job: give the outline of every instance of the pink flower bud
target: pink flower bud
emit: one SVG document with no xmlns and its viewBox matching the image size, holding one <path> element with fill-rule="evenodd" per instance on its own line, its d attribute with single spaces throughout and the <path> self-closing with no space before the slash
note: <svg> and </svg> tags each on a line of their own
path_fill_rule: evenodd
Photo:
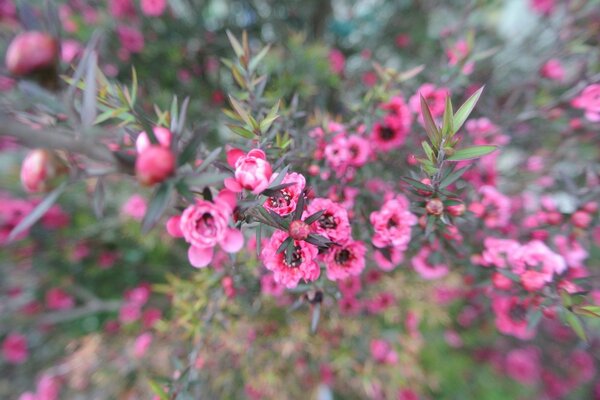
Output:
<svg viewBox="0 0 600 400">
<path fill-rule="evenodd" d="M 170 150 L 159 145 L 151 145 L 140 154 L 136 160 L 135 169 L 138 180 L 142 185 L 150 186 L 163 181 L 173 174 L 175 167 L 175 157 Z"/>
<path fill-rule="evenodd" d="M 426 209 L 427 213 L 431 215 L 438 216 L 442 214 L 444 210 L 444 205 L 442 201 L 441 200 L 437 198 L 433 198 L 426 203 Z"/>
<path fill-rule="evenodd" d="M 37 193 L 49 191 L 56 186 L 56 178 L 64 175 L 67 171 L 67 166 L 52 152 L 47 150 L 37 149 L 30 152 L 23 161 L 21 169 L 21 181 L 24 188 L 31 193 Z"/>
<path fill-rule="evenodd" d="M 295 220 L 290 223 L 289 229 L 289 233 L 291 237 L 295 240 L 304 240 L 308 237 L 310 233 L 310 229 L 309 225 L 304 222 L 300 220 Z"/>
<path fill-rule="evenodd" d="M 20 33 L 12 41 L 6 53 L 6 65 L 8 70 L 14 75 L 23 76 L 39 70 L 51 67 L 55 64 L 58 54 L 59 47 L 57 42 L 50 34 L 34 31 Z"/>
</svg>

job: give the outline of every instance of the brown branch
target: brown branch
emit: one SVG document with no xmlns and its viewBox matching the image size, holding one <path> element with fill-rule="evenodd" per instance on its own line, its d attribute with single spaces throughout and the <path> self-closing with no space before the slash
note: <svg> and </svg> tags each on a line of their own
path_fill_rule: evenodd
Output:
<svg viewBox="0 0 600 400">
<path fill-rule="evenodd" d="M 28 147 L 64 150 L 74 153 L 80 154 L 96 161 L 118 165 L 119 161 L 106 145 L 93 141 L 80 135 L 80 138 L 75 138 L 66 131 L 55 128 L 43 128 L 39 130 L 32 129 L 30 126 L 18 122 L 5 114 L 0 116 L 0 136 L 9 136 L 17 139 L 23 144 Z"/>
</svg>

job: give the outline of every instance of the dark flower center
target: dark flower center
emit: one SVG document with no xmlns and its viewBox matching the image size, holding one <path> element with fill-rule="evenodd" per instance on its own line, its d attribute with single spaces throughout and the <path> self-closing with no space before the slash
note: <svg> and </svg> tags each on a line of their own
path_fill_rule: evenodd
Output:
<svg viewBox="0 0 600 400">
<path fill-rule="evenodd" d="M 269 203 L 271 207 L 279 207 L 286 206 L 290 205 L 292 197 L 288 190 L 284 189 L 281 190 L 281 191 L 269 198 Z"/>
<path fill-rule="evenodd" d="M 300 246 L 296 245 L 294 248 L 294 252 L 289 263 L 287 261 L 285 253 L 283 255 L 283 261 L 285 265 L 291 268 L 297 268 L 301 265 L 303 261 L 302 254 L 301 250 L 302 250 Z"/>
<path fill-rule="evenodd" d="M 337 227 L 337 223 L 333 215 L 329 213 L 325 213 L 320 217 L 318 221 L 319 225 L 322 229 L 334 229 Z"/>
<path fill-rule="evenodd" d="M 349 250 L 345 249 L 344 249 L 336 253 L 335 258 L 335 262 L 338 264 L 344 264 L 348 262 L 351 258 L 352 254 Z"/>
<path fill-rule="evenodd" d="M 391 140 L 395 135 L 395 131 L 391 128 L 389 126 L 385 126 L 380 128 L 380 135 L 381 139 L 386 140 Z"/>
<path fill-rule="evenodd" d="M 389 219 L 387 223 L 387 227 L 388 229 L 397 227 L 398 225 L 397 217 L 394 215 Z"/>
<path fill-rule="evenodd" d="M 515 304 L 510 307 L 509 313 L 510 317 L 515 321 L 524 321 L 527 313 L 527 310 L 525 306 L 521 304 Z"/>
</svg>

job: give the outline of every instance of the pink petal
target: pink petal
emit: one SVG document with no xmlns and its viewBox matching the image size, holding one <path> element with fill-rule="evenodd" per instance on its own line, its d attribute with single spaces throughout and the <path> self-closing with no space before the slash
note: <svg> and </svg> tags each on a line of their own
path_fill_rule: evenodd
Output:
<svg viewBox="0 0 600 400">
<path fill-rule="evenodd" d="M 259 158 L 265 160 L 266 160 L 266 156 L 263 150 L 259 149 L 253 149 L 249 151 L 247 155 L 249 157 Z"/>
<path fill-rule="evenodd" d="M 228 229 L 223 239 L 220 243 L 222 249 L 229 253 L 235 253 L 239 251 L 243 247 L 244 239 L 243 235 L 239 230 L 235 229 Z"/>
<path fill-rule="evenodd" d="M 232 167 L 235 167 L 236 162 L 239 158 L 245 154 L 242 150 L 236 148 L 232 148 L 228 150 L 226 155 L 228 164 Z"/>
<path fill-rule="evenodd" d="M 238 183 L 236 179 L 232 178 L 226 178 L 224 181 L 224 186 L 228 189 L 233 192 L 242 192 L 243 190 L 242 186 Z"/>
<path fill-rule="evenodd" d="M 193 266 L 197 268 L 201 268 L 205 267 L 211 263 L 213 256 L 213 247 L 202 248 L 190 246 L 188 253 L 188 257 L 190 262 Z"/>
<path fill-rule="evenodd" d="M 232 212 L 235 208 L 237 204 L 237 194 L 232 191 L 227 189 L 222 189 L 217 196 L 217 200 L 226 204 L 230 207 L 230 208 Z"/>
<path fill-rule="evenodd" d="M 173 237 L 178 238 L 183 237 L 183 233 L 181 230 L 180 226 L 180 222 L 181 216 L 174 216 L 170 218 L 169 218 L 166 225 L 167 232 Z"/>
</svg>

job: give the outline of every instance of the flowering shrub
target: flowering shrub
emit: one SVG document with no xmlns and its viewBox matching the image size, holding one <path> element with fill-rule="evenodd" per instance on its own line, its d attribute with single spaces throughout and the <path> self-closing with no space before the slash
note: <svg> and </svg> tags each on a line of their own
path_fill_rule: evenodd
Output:
<svg viewBox="0 0 600 400">
<path fill-rule="evenodd" d="M 600 398 L 600 286 L 596 269 L 600 255 L 599 194 L 600 77 L 597 0 L 477 2 L 466 8 L 422 2 L 303 2 L 302 8 L 292 4 L 142 0 L 111 0 L 103 4 L 69 1 L 43 8 L 7 1 L 0 8 L 7 66 L 1 71 L 0 158 L 4 166 L 0 208 L 1 325 L 0 397 L 45 400 L 65 398 L 314 398 L 426 399 L 441 398 Z"/>
</svg>

